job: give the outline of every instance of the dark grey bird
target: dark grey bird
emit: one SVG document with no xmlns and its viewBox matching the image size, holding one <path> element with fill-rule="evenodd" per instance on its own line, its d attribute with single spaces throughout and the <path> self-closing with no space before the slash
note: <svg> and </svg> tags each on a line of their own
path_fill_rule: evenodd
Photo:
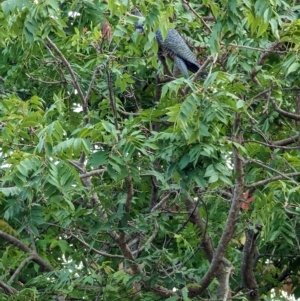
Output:
<svg viewBox="0 0 300 301">
<path fill-rule="evenodd" d="M 156 32 L 156 39 L 163 54 L 173 60 L 175 65 L 187 79 L 189 76 L 188 71 L 195 73 L 202 67 L 198 62 L 194 53 L 190 49 L 184 40 L 178 32 L 174 29 L 168 29 L 167 35 L 165 39 L 163 39 L 162 34 L 160 28 Z M 143 33 L 143 22 L 135 22 L 134 25 L 137 32 Z M 141 13 L 138 10 L 134 9 L 132 13 L 139 17 L 142 17 Z M 205 76 L 206 72 L 203 72 L 202 76 Z"/>
<path fill-rule="evenodd" d="M 156 38 L 159 45 L 163 52 L 174 61 L 174 63 L 179 70 L 188 78 L 189 77 L 188 70 L 195 73 L 202 67 L 198 62 L 194 53 L 190 49 L 178 32 L 174 29 L 168 29 L 167 36 L 163 41 L 162 34 L 159 28 L 156 32 Z"/>
</svg>

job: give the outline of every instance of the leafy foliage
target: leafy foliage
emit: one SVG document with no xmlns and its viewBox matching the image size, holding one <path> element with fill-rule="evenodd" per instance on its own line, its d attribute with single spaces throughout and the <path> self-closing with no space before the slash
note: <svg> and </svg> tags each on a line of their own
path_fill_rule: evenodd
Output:
<svg viewBox="0 0 300 301">
<path fill-rule="evenodd" d="M 205 1 L 199 6 L 198 1 L 112 1 L 4 0 L 0 6 L 0 165 L 0 238 L 0 300 L 184 300 L 241 298 L 269 300 L 284 289 L 299 299 L 300 235 L 300 181 L 299 122 L 300 118 L 299 77 L 299 7 L 292 1 Z M 176 28 L 196 54 L 207 73 L 206 78 L 169 78 L 166 71 L 172 67 L 172 62 L 159 56 L 154 32 L 159 28 L 165 38 L 168 28 Z M 246 252 L 246 231 L 254 231 L 256 250 L 248 262 L 241 264 Z M 144 35 L 136 33 L 134 24 L 139 19 L 131 12 L 135 6 L 144 16 Z M 244 279 L 245 265 L 253 271 L 256 279 Z"/>
</svg>

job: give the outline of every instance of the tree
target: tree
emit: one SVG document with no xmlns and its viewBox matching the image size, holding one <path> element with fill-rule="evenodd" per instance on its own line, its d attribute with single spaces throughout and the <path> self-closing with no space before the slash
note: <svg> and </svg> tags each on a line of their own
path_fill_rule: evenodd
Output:
<svg viewBox="0 0 300 301">
<path fill-rule="evenodd" d="M 0 245 L 1 259 L 0 300 L 191 300 L 270 299 L 284 290 L 300 296 L 299 274 L 300 260 L 300 210 L 299 185 L 300 181 L 299 122 L 300 118 L 299 69 L 299 27 L 297 3 L 292 1 L 206 1 L 199 5 L 198 1 L 55 1 L 6 0 L 1 2 L 0 19 L 0 60 L 1 188 Z M 187 79 L 182 76 L 173 77 L 171 61 L 158 53 L 154 31 L 160 27 L 164 38 L 168 28 L 175 28 L 183 36 L 202 64 L 201 71 Z M 143 35 L 135 33 L 134 24 L 138 18 L 131 13 L 133 8 L 138 8 L 145 17 Z M 200 72 L 206 70 L 206 78 L 199 78 Z"/>
</svg>

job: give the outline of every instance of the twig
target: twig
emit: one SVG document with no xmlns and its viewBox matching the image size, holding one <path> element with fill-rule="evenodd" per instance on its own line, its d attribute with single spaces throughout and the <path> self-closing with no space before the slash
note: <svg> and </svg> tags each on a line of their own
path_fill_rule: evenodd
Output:
<svg viewBox="0 0 300 301">
<path fill-rule="evenodd" d="M 268 52 L 264 52 L 260 57 L 257 63 L 257 66 L 263 66 L 266 60 L 272 51 L 273 52 L 278 46 L 279 48 L 280 43 L 279 41 L 275 41 L 268 49 L 270 50 Z M 250 74 L 251 78 L 254 79 L 258 73 L 260 71 L 254 69 Z"/>
<path fill-rule="evenodd" d="M 183 0 L 182 1 L 194 14 L 201 22 L 204 26 L 204 27 L 208 29 L 209 33 L 212 33 L 212 30 L 208 25 L 203 19 L 190 5 L 187 1 Z"/>
<path fill-rule="evenodd" d="M 286 177 L 280 175 L 272 177 L 272 178 L 265 179 L 257 182 L 255 182 L 251 184 L 246 186 L 247 188 L 247 189 L 256 187 L 265 185 L 271 182 L 273 182 L 282 179 L 286 178 L 291 179 L 290 177 L 296 177 L 300 176 L 300 172 L 293 172 L 295 173 L 291 173 L 285 174 Z"/>
<path fill-rule="evenodd" d="M 164 204 L 169 198 L 171 194 L 172 193 L 169 193 L 163 197 L 160 202 L 155 205 L 151 210 L 150 212 L 152 213 L 163 206 Z"/>
<path fill-rule="evenodd" d="M 112 86 L 111 77 L 109 71 L 106 71 L 107 78 L 107 82 L 109 93 L 109 98 L 111 107 L 113 111 L 114 119 L 114 124 L 117 131 L 117 135 L 119 140 L 121 140 L 119 131 L 117 130 L 119 129 L 117 117 L 117 110 L 115 101 Z"/>
<path fill-rule="evenodd" d="M 130 116 L 139 117 L 140 115 L 140 113 L 126 112 L 119 109 L 116 110 L 121 114 L 125 116 Z"/>
<path fill-rule="evenodd" d="M 73 82 L 73 86 L 74 85 L 81 100 L 82 104 L 83 112 L 85 116 L 85 121 L 86 125 L 89 121 L 88 114 L 88 104 L 85 98 L 81 89 L 78 81 L 72 68 L 70 64 L 63 54 L 58 48 L 52 41 L 49 37 L 45 37 L 47 42 L 50 46 L 56 53 L 60 58 L 62 61 L 64 65 L 68 70 Z"/>
<path fill-rule="evenodd" d="M 72 233 L 71 232 L 71 236 L 78 240 L 81 244 L 88 248 L 88 250 L 91 250 L 97 254 L 99 254 L 99 255 L 111 258 L 117 258 L 124 259 L 124 256 L 115 254 L 111 254 L 101 251 L 98 250 L 92 247 L 82 239 L 80 238 L 76 235 Z"/>
<path fill-rule="evenodd" d="M 100 175 L 104 173 L 106 170 L 104 167 L 103 169 L 99 169 L 93 170 L 92 171 L 81 174 L 79 176 L 81 179 L 89 177 L 96 175 Z"/>
<path fill-rule="evenodd" d="M 292 178 L 291 178 L 287 175 L 267 165 L 263 163 L 253 159 L 248 159 L 248 160 L 244 162 L 249 163 L 253 163 L 257 165 L 272 171 L 280 175 L 282 179 L 283 178 L 284 178 L 293 182 L 297 184 L 299 184 Z"/>
<path fill-rule="evenodd" d="M 299 149 L 299 146 L 291 147 L 284 146 L 271 144 L 260 141 L 254 140 L 244 140 L 244 143 L 255 143 L 263 145 L 267 147 L 272 148 L 284 149 L 288 150 Z M 298 135 L 297 136 L 298 138 Z"/>
<path fill-rule="evenodd" d="M 19 266 L 15 271 L 11 277 L 8 281 L 8 284 L 11 285 L 16 277 L 20 274 L 21 271 L 25 266 L 28 262 L 34 259 L 34 257 L 35 256 L 31 255 L 26 258 L 25 259 Z"/>
<path fill-rule="evenodd" d="M 212 61 L 212 56 L 208 57 L 201 67 L 195 74 L 193 77 L 192 81 L 195 82 L 198 80 L 202 73 L 210 62 Z M 186 85 L 183 91 L 183 93 L 185 96 L 188 92 L 190 88 L 190 86 L 188 85 Z"/>
<path fill-rule="evenodd" d="M 89 103 L 88 102 L 93 85 L 97 74 L 99 70 L 103 69 L 105 65 L 101 64 L 99 65 L 95 68 L 89 85 L 88 89 L 86 93 L 85 99 L 85 103 Z"/>
<path fill-rule="evenodd" d="M 154 224 L 155 226 L 154 230 L 152 234 L 148 239 L 144 245 L 139 248 L 137 249 L 139 250 L 134 251 L 133 254 L 138 254 L 146 248 L 146 246 L 150 245 L 157 235 L 159 230 L 159 226 L 157 220 L 154 220 Z"/>
<path fill-rule="evenodd" d="M 31 80 L 37 81 L 45 84 L 54 85 L 61 85 L 63 84 L 68 82 L 65 80 L 59 81 L 55 81 L 49 82 L 51 81 L 46 81 L 36 78 L 32 77 L 30 74 L 26 73 L 26 76 Z"/>
</svg>

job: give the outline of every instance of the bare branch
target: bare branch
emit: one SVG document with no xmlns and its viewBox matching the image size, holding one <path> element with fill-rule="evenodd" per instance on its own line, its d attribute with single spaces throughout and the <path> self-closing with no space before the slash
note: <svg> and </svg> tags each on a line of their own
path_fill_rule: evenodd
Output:
<svg viewBox="0 0 300 301">
<path fill-rule="evenodd" d="M 200 244 L 203 248 L 203 250 L 208 260 L 211 262 L 213 258 L 214 248 L 212 244 L 211 238 L 207 235 L 207 223 L 204 223 L 200 215 L 198 210 L 195 210 L 195 205 L 193 201 L 189 199 L 186 195 L 184 198 L 185 205 L 187 210 L 190 214 L 189 218 L 190 222 L 194 224 L 200 231 L 200 233 L 202 237 Z"/>
<path fill-rule="evenodd" d="M 77 79 L 75 73 L 72 68 L 70 64 L 63 54 L 53 42 L 49 37 L 46 37 L 46 40 L 49 45 L 61 59 L 64 65 L 68 70 L 70 75 L 72 78 L 73 84 L 76 89 L 79 96 L 81 100 L 82 104 L 83 112 L 85 116 L 85 121 L 86 125 L 89 121 L 88 114 L 88 104 L 85 97 L 84 96 Z"/>
<path fill-rule="evenodd" d="M 121 114 L 125 116 L 129 116 L 127 117 L 131 116 L 138 117 L 140 116 L 140 113 L 126 112 L 119 109 L 116 110 Z"/>
<path fill-rule="evenodd" d="M 120 249 L 125 258 L 129 260 L 130 264 L 130 267 L 134 275 L 135 274 L 140 274 L 141 272 L 141 271 L 138 265 L 134 261 L 134 256 L 130 249 L 126 243 L 125 238 L 125 233 L 123 232 L 119 235 L 119 239 L 117 241 L 118 246 Z"/>
<path fill-rule="evenodd" d="M 2 288 L 6 295 L 11 295 L 18 294 L 19 292 L 19 291 L 12 287 L 6 284 L 1 280 L 0 281 L 0 287 Z"/>
<path fill-rule="evenodd" d="M 270 53 L 274 52 L 274 50 L 280 46 L 280 42 L 279 41 L 275 41 L 268 49 L 269 51 L 263 53 L 260 57 L 257 63 L 257 66 L 263 66 L 266 60 L 270 54 Z M 254 69 L 250 74 L 251 78 L 254 79 L 258 73 L 260 71 Z"/>
<path fill-rule="evenodd" d="M 92 89 L 94 82 L 96 78 L 96 76 L 99 70 L 103 69 L 105 65 L 101 64 L 97 66 L 94 70 L 91 81 L 90 82 L 88 89 L 86 93 L 85 99 L 85 103 L 88 103 L 89 99 Z"/>
<path fill-rule="evenodd" d="M 69 160 L 68 161 L 69 163 L 77 169 L 83 174 L 85 173 L 85 169 L 81 167 L 77 161 Z"/>
<path fill-rule="evenodd" d="M 297 183 L 294 179 L 283 173 L 263 163 L 253 159 L 249 159 L 248 158 L 247 163 L 253 163 L 267 169 L 272 171 L 280 175 L 281 177 L 291 181 L 297 184 Z"/>
<path fill-rule="evenodd" d="M 103 169 L 99 169 L 93 170 L 92 171 L 81 174 L 79 176 L 81 179 L 94 176 L 95 175 L 99 175 L 103 174 L 106 170 L 104 167 Z"/>
<path fill-rule="evenodd" d="M 124 256 L 115 254 L 111 254 L 101 251 L 98 250 L 92 247 L 86 242 L 82 239 L 80 238 L 76 235 L 72 233 L 71 232 L 72 237 L 73 237 L 78 240 L 81 244 L 88 248 L 88 250 L 91 250 L 97 254 L 103 256 L 111 258 L 117 258 L 124 259 Z"/>
<path fill-rule="evenodd" d="M 155 229 L 154 230 L 152 234 L 148 239 L 144 245 L 139 248 L 137 248 L 139 249 L 133 252 L 134 255 L 138 254 L 146 248 L 146 246 L 149 246 L 155 238 L 157 235 L 159 230 L 159 226 L 157 220 L 154 220 Z"/>
<path fill-rule="evenodd" d="M 223 301 L 224 301 L 228 300 L 228 296 L 229 296 L 231 292 L 230 289 L 230 284 L 229 282 L 231 273 L 234 269 L 234 267 L 231 263 L 230 266 L 226 268 L 225 272 L 224 283 L 224 294 Z"/>
<path fill-rule="evenodd" d="M 109 99 L 111 107 L 113 112 L 114 118 L 114 124 L 117 131 L 118 131 L 119 127 L 117 117 L 117 111 L 116 104 L 113 92 L 112 85 L 111 76 L 109 71 L 106 71 L 107 78 L 107 82 L 109 94 Z M 121 140 L 119 132 L 117 134 L 119 140 Z"/>
<path fill-rule="evenodd" d="M 19 249 L 26 253 L 30 253 L 31 251 L 31 249 L 29 248 L 23 243 L 18 239 L 16 237 L 12 236 L 7 233 L 4 232 L 0 230 L 0 237 L 9 243 L 15 246 Z"/>
<path fill-rule="evenodd" d="M 169 193 L 167 194 L 162 198 L 160 202 L 155 205 L 151 210 L 151 214 L 152 213 L 163 206 L 164 204 L 169 198 L 171 194 L 172 193 Z"/>
<path fill-rule="evenodd" d="M 25 259 L 19 266 L 15 271 L 11 277 L 8 281 L 8 284 L 11 285 L 16 277 L 17 277 L 28 262 L 34 259 L 34 257 L 35 256 L 31 255 L 26 258 Z"/>
<path fill-rule="evenodd" d="M 296 172 L 292 173 L 284 174 L 284 176 L 281 175 L 275 176 L 271 178 L 266 179 L 256 182 L 255 182 L 251 184 L 246 186 L 248 188 L 246 189 L 252 188 L 256 188 L 256 187 L 265 185 L 271 182 L 278 181 L 276 180 L 284 179 L 288 178 L 290 181 L 291 177 L 293 177 L 300 176 L 300 172 Z"/>
<path fill-rule="evenodd" d="M 48 271 L 53 271 L 54 269 L 52 266 L 45 261 L 36 253 L 29 248 L 17 238 L 6 233 L 0 230 L 0 237 L 9 243 L 13 245 L 21 250 L 26 253 L 30 253 L 33 258 L 31 258 L 45 270 Z"/>
<path fill-rule="evenodd" d="M 253 140 L 245 140 L 244 143 L 255 143 L 266 146 L 267 147 L 274 149 L 274 148 L 290 150 L 295 149 L 299 149 L 299 146 L 292 147 L 286 146 L 277 145 L 273 144 L 266 143 L 261 141 Z M 297 137 L 299 137 L 298 134 Z M 290 139 L 289 137 L 288 139 Z"/>
<path fill-rule="evenodd" d="M 61 85 L 65 83 L 67 83 L 67 81 L 66 80 L 58 81 L 46 81 L 36 78 L 32 77 L 30 74 L 26 73 L 26 76 L 31 80 L 37 81 L 45 84 L 54 85 Z"/>
<path fill-rule="evenodd" d="M 243 286 L 247 291 L 247 296 L 248 300 L 259 300 L 259 295 L 257 282 L 254 275 L 253 268 L 253 261 L 255 253 L 256 247 L 255 241 L 262 227 L 257 225 L 256 229 L 257 229 L 256 233 L 253 229 L 248 229 L 246 232 L 246 241 L 243 250 L 242 262 L 241 267 L 241 274 L 242 278 Z"/>
<path fill-rule="evenodd" d="M 212 33 L 212 29 L 209 26 L 204 20 L 190 5 L 187 1 L 183 0 L 182 1 L 193 13 L 201 22 L 204 26 L 209 32 L 210 33 Z"/>
<path fill-rule="evenodd" d="M 284 110 L 278 107 L 274 99 L 272 98 L 271 97 L 271 101 L 274 107 L 275 111 L 276 111 L 280 114 L 288 118 L 298 121 L 300 120 L 300 115 L 295 114 Z"/>
<path fill-rule="evenodd" d="M 125 209 L 127 214 L 129 214 L 130 213 L 131 205 L 133 197 L 133 182 L 131 177 L 129 176 L 127 176 L 125 180 L 127 183 L 128 187 L 127 192 L 127 196 L 125 204 Z"/>
<path fill-rule="evenodd" d="M 296 135 L 295 135 L 291 137 L 284 139 L 276 141 L 273 141 L 272 144 L 278 146 L 284 146 L 295 143 L 299 143 L 300 141 L 300 135 L 298 134 Z"/>
</svg>

